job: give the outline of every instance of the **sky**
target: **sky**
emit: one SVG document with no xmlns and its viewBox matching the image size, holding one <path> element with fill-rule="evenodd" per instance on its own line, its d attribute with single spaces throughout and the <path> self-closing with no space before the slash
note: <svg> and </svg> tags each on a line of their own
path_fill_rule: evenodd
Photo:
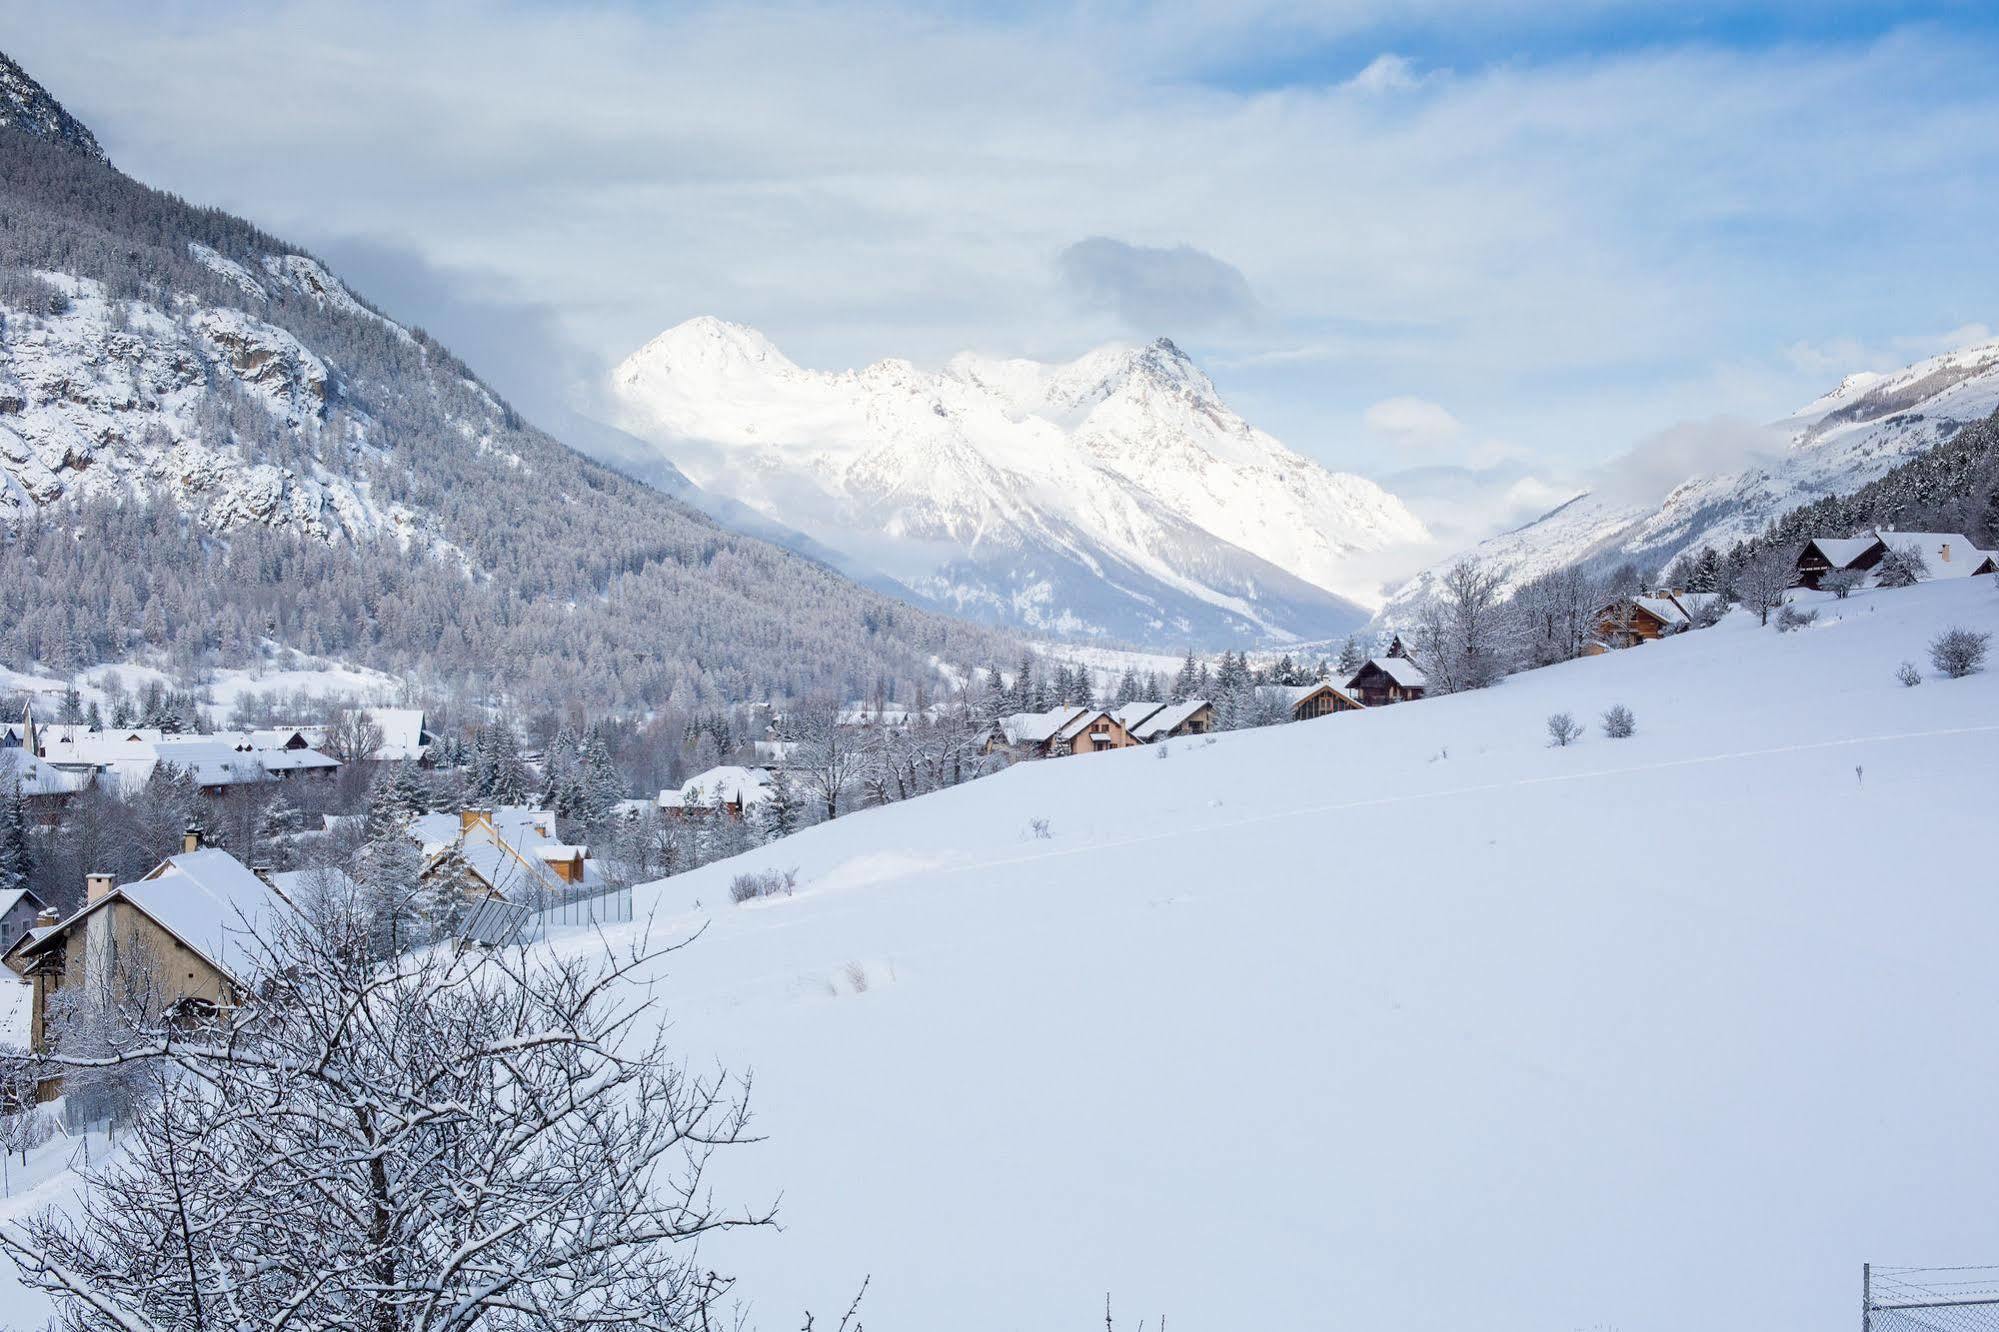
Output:
<svg viewBox="0 0 1999 1332">
<path fill-rule="evenodd" d="M 960 350 L 1066 359 L 1107 340 L 1171 336 L 1208 370 L 1231 405 L 1299 451 L 1396 488 L 1451 543 L 1527 520 L 1596 478 L 1731 464 L 1772 442 L 1764 427 L 1859 369 L 1884 369 L 1993 335 L 1999 290 L 1989 239 L 1999 207 L 1999 7 L 1976 4 L 1639 4 L 1351 0 L 1007 5 L 533 3 L 76 1 L 11 14 L 5 47 L 95 131 L 115 163 L 147 182 L 235 211 L 318 252 L 392 316 L 427 327 L 534 417 L 591 409 L 611 366 L 659 330 L 702 313 L 757 326 L 801 365 L 839 369 L 895 355 L 933 366 Z"/>
</svg>

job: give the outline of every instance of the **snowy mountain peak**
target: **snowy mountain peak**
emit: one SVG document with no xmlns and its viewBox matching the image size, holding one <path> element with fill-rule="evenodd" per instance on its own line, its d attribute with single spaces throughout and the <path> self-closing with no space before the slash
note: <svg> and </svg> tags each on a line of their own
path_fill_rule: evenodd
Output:
<svg viewBox="0 0 1999 1332">
<path fill-rule="evenodd" d="M 1241 420 L 1188 355 L 1170 340 L 1101 346 L 1065 364 L 960 353 L 936 373 L 894 357 L 855 371 L 801 370 L 754 330 L 704 317 L 668 329 L 618 366 L 611 383 L 626 430 L 657 445 L 697 482 L 956 609 L 1044 631 L 1065 630 L 1168 643 L 1322 636 L 1344 629 L 1378 592 L 1356 557 L 1428 539 L 1424 528 L 1394 497 L 1360 477 L 1332 473 Z"/>
<path fill-rule="evenodd" d="M 0 52 L 0 125 L 58 143 L 99 161 L 108 161 L 92 132 L 71 114 L 17 63 Z"/>
</svg>

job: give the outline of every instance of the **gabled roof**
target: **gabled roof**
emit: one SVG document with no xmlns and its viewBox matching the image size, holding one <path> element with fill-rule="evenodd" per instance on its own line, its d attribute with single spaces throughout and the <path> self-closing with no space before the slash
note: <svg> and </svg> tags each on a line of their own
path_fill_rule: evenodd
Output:
<svg viewBox="0 0 1999 1332">
<path fill-rule="evenodd" d="M 1000 724 L 1009 742 L 1015 744 L 1042 744 L 1052 740 L 1061 729 L 1076 719 L 1078 714 L 1092 711 L 1084 708 L 1063 706 L 1040 712 L 1029 712 L 1014 714 L 1002 719 Z"/>
<path fill-rule="evenodd" d="M 1136 700 L 1121 705 L 1112 711 L 1113 718 L 1135 735 L 1140 726 L 1169 706 L 1179 706 L 1157 701 Z"/>
<path fill-rule="evenodd" d="M 1360 678 L 1371 669 L 1386 675 L 1395 683 L 1405 688 L 1425 688 L 1427 683 L 1425 673 L 1413 662 L 1404 657 L 1371 657 L 1347 682 L 1346 688 L 1351 689 Z"/>
<path fill-rule="evenodd" d="M 1111 713 L 1102 709 L 1078 709 L 1078 715 L 1059 729 L 1054 738 L 1059 741 L 1070 741 L 1097 724 L 1099 720 L 1114 721 Z"/>
<path fill-rule="evenodd" d="M 1358 709 L 1364 706 L 1343 689 L 1329 681 L 1319 681 L 1308 684 L 1289 686 L 1274 686 L 1285 700 L 1288 706 L 1295 711 L 1305 701 L 1323 692 L 1330 693 Z M 1414 666 L 1403 657 L 1379 659 L 1383 661 L 1393 661 L 1412 670 Z"/>
<path fill-rule="evenodd" d="M 1878 538 L 1873 535 L 1851 538 L 1815 538 L 1807 542 L 1807 549 L 1816 549 L 1833 569 L 1842 569 L 1848 567 L 1876 546 Z"/>
<path fill-rule="evenodd" d="M 448 857 L 454 857 L 489 889 L 504 896 L 527 886 L 560 893 L 600 882 L 594 863 L 587 858 L 587 848 L 558 842 L 553 812 L 530 806 L 500 806 L 466 827 L 459 815 L 429 813 L 412 820 L 407 831 L 424 849 L 427 872 Z M 562 881 L 546 868 L 548 859 L 571 860 L 584 856 L 584 878 L 581 885 Z M 543 848 L 557 848 L 555 855 L 543 856 Z"/>
<path fill-rule="evenodd" d="M 736 804 L 746 807 L 766 802 L 772 798 L 772 776 L 767 769 L 724 764 L 688 778 L 679 789 L 679 807 L 698 806 L 717 807 L 724 804 Z M 666 792 L 662 792 L 662 807 L 675 807 L 666 803 Z"/>
<path fill-rule="evenodd" d="M 1877 532 L 1878 538 L 1891 549 L 1900 550 L 1913 547 L 1923 556 L 1930 579 L 1937 580 L 1971 576 L 1977 573 L 1987 559 L 1999 558 L 1995 553 L 1982 550 L 1961 533 L 1935 533 L 1903 532 L 1882 530 Z"/>
<path fill-rule="evenodd" d="M 114 902 L 122 901 L 134 907 L 224 975 L 241 984 L 253 979 L 260 955 L 256 943 L 291 910 L 285 899 L 228 853 L 216 848 L 207 848 L 169 858 L 141 880 L 117 886 L 95 902 L 88 903 L 52 929 L 40 932 L 23 951 L 30 954 L 43 949 L 82 919 Z"/>
<path fill-rule="evenodd" d="M 24 899 L 32 903 L 38 910 L 44 905 L 41 899 L 30 889 L 23 887 L 0 892 L 0 917 L 7 915 Z"/>
<path fill-rule="evenodd" d="M 1127 723 L 1127 728 L 1137 740 L 1147 741 L 1169 734 L 1210 704 L 1206 699 L 1190 699 L 1180 702 L 1153 706 L 1154 710 L 1135 726 Z"/>
</svg>

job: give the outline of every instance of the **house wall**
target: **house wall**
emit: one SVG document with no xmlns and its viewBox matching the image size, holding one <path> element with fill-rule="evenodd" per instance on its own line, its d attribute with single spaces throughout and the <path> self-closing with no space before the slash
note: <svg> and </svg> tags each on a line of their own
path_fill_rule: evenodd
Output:
<svg viewBox="0 0 1999 1332">
<path fill-rule="evenodd" d="M 1079 754 L 1105 750 L 1132 747 L 1138 743 L 1121 723 L 1106 715 L 1094 722 L 1070 742 L 1071 752 Z M 1098 734 L 1106 736 L 1100 741 L 1092 738 Z"/>
<path fill-rule="evenodd" d="M 58 995 L 84 985 L 113 987 L 110 992 L 145 996 L 149 1010 L 157 1013 L 187 1000 L 201 1000 L 220 1006 L 231 1001 L 235 992 L 229 979 L 143 913 L 119 898 L 68 926 L 57 955 L 41 954 L 32 973 L 31 1041 L 37 1050 L 50 1049 L 50 1002 Z M 38 1100 L 47 1101 L 60 1094 L 60 1079 L 48 1079 L 38 1087 Z"/>
</svg>

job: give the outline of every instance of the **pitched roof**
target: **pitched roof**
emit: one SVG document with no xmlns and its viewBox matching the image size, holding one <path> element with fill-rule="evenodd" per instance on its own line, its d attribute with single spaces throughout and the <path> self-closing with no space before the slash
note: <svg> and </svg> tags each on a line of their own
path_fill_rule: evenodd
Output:
<svg viewBox="0 0 1999 1332">
<path fill-rule="evenodd" d="M 47 931 L 38 931 L 26 951 L 36 951 L 93 912 L 122 899 L 222 973 L 241 984 L 253 978 L 261 955 L 256 942 L 291 910 L 282 896 L 226 852 L 213 847 L 171 857 L 141 880 L 118 886 Z"/>
<path fill-rule="evenodd" d="M 1111 716 L 1135 735 L 1138 728 L 1164 709 L 1173 705 L 1158 701 L 1135 700 L 1121 705 L 1112 711 Z"/>
<path fill-rule="evenodd" d="M 1913 547 L 1921 554 L 1927 567 L 1929 579 L 1936 580 L 1970 576 L 1976 573 L 1987 558 L 1999 558 L 1995 553 L 1981 550 L 1962 533 L 1930 533 L 1890 531 L 1882 530 L 1877 533 L 1880 540 L 1892 549 L 1899 550 Z"/>
<path fill-rule="evenodd" d="M 1833 569 L 1844 569 L 1875 547 L 1878 538 L 1873 535 L 1852 538 L 1815 538 L 1807 543 L 1807 548 L 1815 548 Z"/>
<path fill-rule="evenodd" d="M 1148 741 L 1170 733 L 1210 704 L 1204 699 L 1190 699 L 1180 702 L 1156 706 L 1154 711 L 1135 726 L 1126 724 L 1134 737 L 1142 741 Z"/>
<path fill-rule="evenodd" d="M 1063 741 L 1071 741 L 1102 719 L 1113 719 L 1110 713 L 1101 709 L 1078 709 L 1078 715 L 1058 730 L 1054 738 Z"/>
<path fill-rule="evenodd" d="M 79 790 L 90 783 L 90 773 L 64 771 L 18 747 L 0 748 L 0 786 L 9 786 L 18 780 L 23 795 L 30 797 L 68 794 Z"/>
<path fill-rule="evenodd" d="M 1034 744 L 1047 743 L 1064 727 L 1076 719 L 1078 714 L 1091 711 L 1080 707 L 1061 706 L 1040 712 L 1017 713 L 1002 719 L 1000 724 L 1009 742 L 1015 744 Z"/>
<path fill-rule="evenodd" d="M 1405 688 L 1426 688 L 1427 679 L 1421 668 L 1406 658 L 1396 657 L 1372 657 L 1347 681 L 1347 688 L 1352 688 L 1354 681 L 1371 668 L 1387 675 L 1395 683 Z"/>
</svg>

